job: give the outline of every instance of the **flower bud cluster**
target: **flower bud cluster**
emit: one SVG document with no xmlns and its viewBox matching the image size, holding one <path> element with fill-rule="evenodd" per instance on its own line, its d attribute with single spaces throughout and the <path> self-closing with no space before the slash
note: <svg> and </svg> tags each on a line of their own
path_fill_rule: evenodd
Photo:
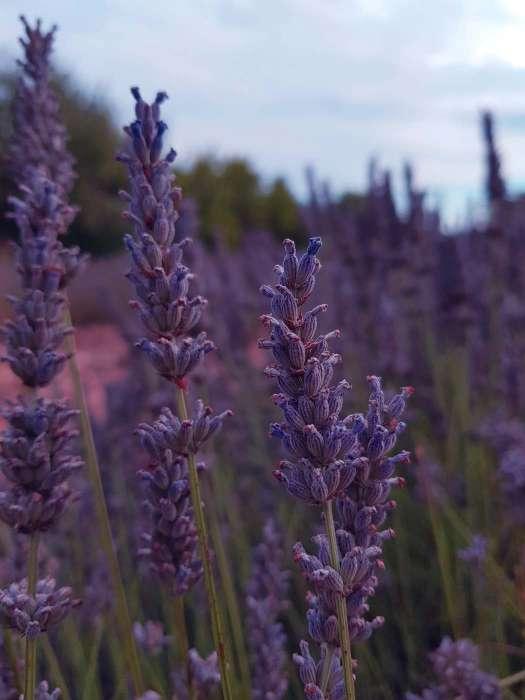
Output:
<svg viewBox="0 0 525 700">
<path fill-rule="evenodd" d="M 76 213 L 76 209 L 68 204 L 67 196 L 74 182 L 73 160 L 66 148 L 66 130 L 60 120 L 58 101 L 50 85 L 49 62 L 55 28 L 47 33 L 42 32 L 40 22 L 33 28 L 22 18 L 27 37 L 21 41 L 25 54 L 14 103 L 14 131 L 9 148 L 8 159 L 12 177 L 19 187 L 19 196 L 9 198 L 11 209 L 9 216 L 16 221 L 20 238 L 17 247 L 17 267 L 22 281 L 23 293 L 19 299 L 11 298 L 15 316 L 3 329 L 7 352 L 2 360 L 8 362 L 12 370 L 28 387 L 46 386 L 61 369 L 66 357 L 59 349 L 65 335 L 71 331 L 64 322 L 65 298 L 61 292 L 85 261 L 78 248 L 65 248 L 59 238 L 65 234 Z"/>
<path fill-rule="evenodd" d="M 232 412 L 228 411 L 212 417 L 212 411 L 198 400 L 194 418 L 182 421 L 167 408 L 163 408 L 159 419 L 152 424 L 141 423 L 136 431 L 151 460 L 147 468 L 138 473 L 145 486 L 146 507 L 153 525 L 152 531 L 143 534 L 144 547 L 140 550 L 141 555 L 148 559 L 151 571 L 168 584 L 174 595 L 183 595 L 202 577 L 202 563 L 198 555 L 198 542 L 191 501 L 186 458 L 189 453 L 195 454 L 203 443 L 219 430 L 224 420 Z"/>
<path fill-rule="evenodd" d="M 321 505 L 345 492 L 356 475 L 356 465 L 352 453 L 358 442 L 357 429 L 341 417 L 344 395 L 351 385 L 344 380 L 331 387 L 334 368 L 341 358 L 329 350 L 329 340 L 338 335 L 337 331 L 317 336 L 317 316 L 326 309 L 326 305 L 319 305 L 304 313 L 301 308 L 312 293 L 320 263 L 316 255 L 321 246 L 321 238 L 311 238 L 306 252 L 299 260 L 292 240 L 284 240 L 285 255 L 282 266 L 276 266 L 279 282 L 275 288 L 263 286 L 261 292 L 271 300 L 271 314 L 261 318 L 270 331 L 270 338 L 259 341 L 259 347 L 272 350 L 275 362 L 266 368 L 266 374 L 276 380 L 281 393 L 275 395 L 274 400 L 283 413 L 284 422 L 271 424 L 271 434 L 282 441 L 291 459 L 282 461 L 274 474 L 285 486 L 290 494 L 309 503 Z"/>
<path fill-rule="evenodd" d="M 286 693 L 288 686 L 288 679 L 285 671 L 286 665 L 286 637 L 283 626 L 277 619 L 288 603 L 288 572 L 282 570 L 283 553 L 280 535 L 273 520 L 269 519 L 264 526 L 262 542 L 256 547 L 254 552 L 251 576 L 247 586 L 247 626 L 252 665 L 252 695 L 255 700 L 280 700 Z"/>
<path fill-rule="evenodd" d="M 38 581 L 35 596 L 29 595 L 27 591 L 27 580 L 10 584 L 8 588 L 0 591 L 0 614 L 5 625 L 15 630 L 25 637 L 32 639 L 47 631 L 62 621 L 73 608 L 79 605 L 80 601 L 72 598 L 72 590 L 67 587 L 57 589 L 55 579 L 48 577 Z"/>
<path fill-rule="evenodd" d="M 161 376 L 180 385 L 186 376 L 206 353 L 215 348 L 202 332 L 195 337 L 188 337 L 198 323 L 207 301 L 199 296 L 189 297 L 189 285 L 194 276 L 182 262 L 183 251 L 189 240 L 175 242 L 175 226 L 182 197 L 181 189 L 175 186 L 172 165 L 176 155 L 172 149 L 162 157 L 163 139 L 167 126 L 160 118 L 160 107 L 168 95 L 160 91 L 151 106 L 143 100 L 137 87 L 131 89 L 135 100 L 136 121 L 124 128 L 130 140 L 128 150 L 117 157 L 127 165 L 131 192 L 120 192 L 127 206 L 124 215 L 133 225 L 134 233 L 124 237 L 133 265 L 127 276 L 134 286 L 137 298 L 130 303 L 138 312 L 148 336 L 136 343 Z"/>
<path fill-rule="evenodd" d="M 374 594 L 378 584 L 378 574 L 385 567 L 381 557 L 383 542 L 395 535 L 392 529 L 381 529 L 389 512 L 395 507 L 395 502 L 389 498 L 392 487 L 402 485 L 403 480 L 395 475 L 396 465 L 409 462 L 409 454 L 403 451 L 393 456 L 389 455 L 405 425 L 398 420 L 413 389 L 405 387 L 387 403 L 385 399 L 379 377 L 370 376 L 369 381 L 371 389 L 368 413 L 349 416 L 347 422 L 354 427 L 359 426 L 357 443 L 352 452 L 356 466 L 356 475 L 345 495 L 338 498 L 336 504 L 337 543 L 340 556 L 340 566 L 338 572 L 331 566 L 328 538 L 322 534 L 314 538 L 318 550 L 316 556 L 307 554 L 299 542 L 294 549 L 295 558 L 308 581 L 312 584 L 313 592 L 310 596 L 310 607 L 307 614 L 309 634 L 317 642 L 337 646 L 339 635 L 336 609 L 338 596 L 345 596 L 350 638 L 353 642 L 367 640 L 374 630 L 383 625 L 383 618 L 365 619 L 369 609 L 367 599 Z"/>
<path fill-rule="evenodd" d="M 19 40 L 23 50 L 23 59 L 18 61 L 21 71 L 16 90 L 13 119 L 15 126 L 15 130 L 9 146 L 8 157 L 9 167 L 16 181 L 25 182 L 27 178 L 27 171 L 35 168 L 43 168 L 46 175 L 59 187 L 60 191 L 66 195 L 71 191 L 75 179 L 74 160 L 67 148 L 67 132 L 60 118 L 60 108 L 58 99 L 50 84 L 50 61 L 56 29 L 54 25 L 49 32 L 43 31 L 40 20 L 32 27 L 22 15 L 21 19 L 26 35 Z"/>
<path fill-rule="evenodd" d="M 53 526 L 62 513 L 70 497 L 70 492 L 66 484 L 67 479 L 82 466 L 82 461 L 74 452 L 72 444 L 78 433 L 69 427 L 70 420 L 78 413 L 67 408 L 65 403 L 39 398 L 36 402 L 9 404 L 4 412 L 8 427 L 0 436 L 0 468 L 10 487 L 0 493 L 0 518 L 9 525 L 20 532 L 27 533 L 46 530 Z"/>
<path fill-rule="evenodd" d="M 422 695 L 407 693 L 406 700 L 447 700 L 451 698 L 461 698 L 465 700 L 499 700 L 503 697 L 501 688 L 496 677 L 480 669 L 479 650 L 471 640 L 465 639 L 454 641 L 448 637 L 444 637 L 438 649 L 429 655 L 434 673 L 438 681 L 437 685 L 423 691 Z"/>
<path fill-rule="evenodd" d="M 300 678 L 304 686 L 305 698 L 309 700 L 344 700 L 346 696 L 343 673 L 340 658 L 338 653 L 333 654 L 329 660 L 327 656 L 328 650 L 326 645 L 321 646 L 321 658 L 317 663 L 312 656 L 308 644 L 304 639 L 300 644 L 300 653 L 292 655 L 294 662 L 298 668 Z M 322 691 L 323 678 L 326 674 L 326 689 Z M 328 660 L 330 665 L 326 672 L 325 666 Z"/>
</svg>

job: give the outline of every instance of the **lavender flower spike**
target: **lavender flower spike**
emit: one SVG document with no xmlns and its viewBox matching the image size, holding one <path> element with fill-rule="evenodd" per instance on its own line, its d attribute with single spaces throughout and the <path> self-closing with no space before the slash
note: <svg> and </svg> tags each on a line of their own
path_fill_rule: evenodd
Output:
<svg viewBox="0 0 525 700">
<path fill-rule="evenodd" d="M 357 465 L 350 454 L 358 439 L 356 427 L 347 425 L 340 417 L 345 392 L 351 387 L 345 379 L 331 387 L 334 368 L 342 358 L 329 350 L 329 340 L 339 335 L 338 331 L 316 336 L 318 315 L 326 309 L 326 305 L 319 305 L 304 313 L 301 308 L 312 293 L 320 263 L 316 255 L 321 246 L 321 238 L 311 238 L 306 253 L 298 260 L 292 240 L 284 240 L 285 255 L 283 265 L 275 268 L 280 280 L 275 288 L 263 286 L 261 292 L 271 300 L 271 314 L 260 317 L 270 331 L 269 339 L 259 340 L 259 347 L 272 350 L 275 362 L 266 368 L 266 374 L 277 381 L 280 392 L 272 397 L 283 413 L 284 422 L 271 425 L 271 434 L 281 440 L 291 459 L 282 462 L 274 474 L 286 487 L 291 495 L 312 504 L 322 505 L 346 491 L 356 474 Z"/>
<path fill-rule="evenodd" d="M 131 192 L 120 192 L 126 204 L 124 215 L 133 225 L 133 234 L 124 238 L 133 263 L 127 277 L 135 287 L 136 297 L 131 304 L 139 313 L 146 335 L 136 344 L 160 375 L 177 386 L 178 418 L 165 408 L 153 426 L 140 425 L 139 432 L 144 445 L 153 457 L 153 470 L 141 472 L 149 485 L 149 498 L 155 530 L 146 536 L 145 554 L 149 557 L 154 571 L 171 579 L 175 596 L 185 592 L 200 576 L 201 561 L 196 557 L 195 534 L 199 545 L 211 616 L 214 643 L 219 655 L 220 680 L 225 700 L 233 700 L 229 666 L 227 662 L 221 616 L 215 585 L 195 454 L 200 445 L 219 429 L 228 412 L 216 416 L 199 401 L 193 418 L 189 417 L 186 402 L 187 376 L 204 356 L 215 348 L 204 332 L 194 333 L 207 301 L 199 296 L 189 297 L 189 285 L 193 276 L 182 262 L 183 250 L 188 241 L 175 242 L 175 230 L 182 193 L 175 185 L 172 164 L 176 155 L 172 149 L 163 157 L 163 137 L 167 127 L 160 117 L 160 107 L 168 95 L 160 91 L 151 105 L 142 100 L 138 87 L 131 90 L 135 101 L 136 120 L 124 129 L 129 138 L 126 151 L 117 157 L 127 165 Z M 188 500 L 188 485 L 191 496 L 191 509 Z"/>
<path fill-rule="evenodd" d="M 49 577 L 37 582 L 36 592 L 34 596 L 29 594 L 26 580 L 19 583 L 12 583 L 7 589 L 0 591 L 0 614 L 5 625 L 15 630 L 25 637 L 32 639 L 54 627 L 65 618 L 71 609 L 79 605 L 80 601 L 72 598 L 72 590 L 67 587 L 57 589 L 55 580 Z"/>
<path fill-rule="evenodd" d="M 288 572 L 282 571 L 282 562 L 283 556 L 281 540 L 274 521 L 270 518 L 264 526 L 263 541 L 255 548 L 251 576 L 247 588 L 247 626 L 252 659 L 252 696 L 254 700 L 281 700 L 286 693 L 288 686 L 288 679 L 285 672 L 286 660 L 286 638 L 282 624 L 278 620 L 280 613 L 287 607 L 288 579 Z"/>
<path fill-rule="evenodd" d="M 3 414 L 9 426 L 0 436 L 0 467 L 9 485 L 0 495 L 0 519 L 23 534 L 46 530 L 55 525 L 71 496 L 66 480 L 82 466 L 83 462 L 74 452 L 71 445 L 78 433 L 67 425 L 78 412 L 67 409 L 65 403 L 41 399 L 31 404 L 19 403 L 7 406 Z"/>
<path fill-rule="evenodd" d="M 184 378 L 206 353 L 215 348 L 202 332 L 193 338 L 189 334 L 197 324 L 207 301 L 200 296 L 188 297 L 189 284 L 193 276 L 182 263 L 182 255 L 188 239 L 175 243 L 175 224 L 179 216 L 178 211 L 182 196 L 180 188 L 176 187 L 171 169 L 176 154 L 172 149 L 162 158 L 163 136 L 168 126 L 160 120 L 160 106 L 168 95 L 159 91 L 153 104 L 149 105 L 142 100 L 138 88 L 132 88 L 136 103 L 136 121 L 124 128 L 130 138 L 129 149 L 118 156 L 128 167 L 131 191 L 120 193 L 127 205 L 124 215 L 133 225 L 134 235 L 125 236 L 125 243 L 132 260 L 132 267 L 127 276 L 135 288 L 137 298 L 130 304 L 138 311 L 148 337 L 141 339 L 137 344 L 161 376 L 180 385 L 184 385 Z"/>
<path fill-rule="evenodd" d="M 15 98 L 13 120 L 15 124 L 15 132 L 9 148 L 8 158 L 10 169 L 16 181 L 25 182 L 31 169 L 42 168 L 47 178 L 56 184 L 65 196 L 71 191 L 75 179 L 74 161 L 67 148 L 67 132 L 60 119 L 59 102 L 50 85 L 50 60 L 56 29 L 54 25 L 49 32 L 43 32 L 40 19 L 33 28 L 22 15 L 21 19 L 26 36 L 20 39 L 24 54 L 23 60 L 18 61 L 21 71 Z"/>
</svg>

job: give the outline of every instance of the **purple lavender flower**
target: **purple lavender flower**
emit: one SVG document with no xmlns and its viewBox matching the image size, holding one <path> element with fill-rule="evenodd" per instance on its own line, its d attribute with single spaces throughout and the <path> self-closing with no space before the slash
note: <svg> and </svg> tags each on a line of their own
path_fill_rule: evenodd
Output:
<svg viewBox="0 0 525 700">
<path fill-rule="evenodd" d="M 26 181 L 26 173 L 33 168 L 43 168 L 47 176 L 67 195 L 72 188 L 75 178 L 74 161 L 67 148 L 67 132 L 61 121 L 58 100 L 50 85 L 50 57 L 53 47 L 56 25 L 47 32 L 43 32 L 40 19 L 33 28 L 22 15 L 21 19 L 27 36 L 19 40 L 24 52 L 24 59 L 18 62 L 21 72 L 17 87 L 14 105 L 13 120 L 16 127 L 9 149 L 9 165 L 15 179 L 22 182 Z"/>
<path fill-rule="evenodd" d="M 149 560 L 150 570 L 170 585 L 173 595 L 183 595 L 202 577 L 202 563 L 198 555 L 198 542 L 191 502 L 186 459 L 189 453 L 195 454 L 202 444 L 221 428 L 223 420 L 232 413 L 228 411 L 211 418 L 211 410 L 198 400 L 193 420 L 180 421 L 168 408 L 162 409 L 160 418 L 151 425 L 144 423 L 139 425 L 137 432 L 144 447 L 149 453 L 151 462 L 147 469 L 138 473 L 146 487 L 146 506 L 153 524 L 153 531 L 143 534 L 144 546 L 140 553 Z"/>
<path fill-rule="evenodd" d="M 458 550 L 458 557 L 463 561 L 471 565 L 477 569 L 481 569 L 485 563 L 487 558 L 489 541 L 485 536 L 478 534 L 474 534 L 471 539 L 467 547 Z"/>
<path fill-rule="evenodd" d="M 414 389 L 406 387 L 387 401 L 382 390 L 380 377 L 368 377 L 371 390 L 367 415 L 355 414 L 342 418 L 343 397 L 350 384 L 343 380 L 334 387 L 330 386 L 334 367 L 341 359 L 329 351 L 328 341 L 337 332 L 316 336 L 317 316 L 326 306 L 318 306 L 304 314 L 301 309 L 315 286 L 315 275 L 321 265 L 316 255 L 321 245 L 320 238 L 311 238 L 306 254 L 298 261 L 293 241 L 286 240 L 284 264 L 276 268 L 281 283 L 274 288 L 263 286 L 262 293 L 271 299 L 272 314 L 261 318 L 271 330 L 269 340 L 260 341 L 260 346 L 272 350 L 276 362 L 265 370 L 269 376 L 275 377 L 282 392 L 274 397 L 284 415 L 284 423 L 272 425 L 271 433 L 282 440 L 293 461 L 284 461 L 275 474 L 292 495 L 313 504 L 324 504 L 335 499 L 337 504 L 336 520 L 339 564 L 334 568 L 327 535 L 319 535 L 314 540 L 318 549 L 317 556 L 308 554 L 300 542 L 294 546 L 294 557 L 313 589 L 309 595 L 308 630 L 311 638 L 321 644 L 325 658 L 332 659 L 338 652 L 341 637 L 337 607 L 340 597 L 344 597 L 351 642 L 365 640 L 383 623 L 383 618 L 365 619 L 368 608 L 367 599 L 374 594 L 378 583 L 378 572 L 385 567 L 381 559 L 383 541 L 393 536 L 393 529 L 379 530 L 395 504 L 390 498 L 391 489 L 404 483 L 403 479 L 395 475 L 396 466 L 410 461 L 408 452 L 389 455 L 406 425 L 399 420 Z M 322 698 L 329 680 L 325 671 L 321 688 L 316 689 L 311 678 L 305 686 L 307 697 Z"/>
<path fill-rule="evenodd" d="M 187 685 L 186 677 L 179 673 L 174 674 L 174 682 L 176 694 L 179 700 L 190 700 L 190 696 L 193 700 L 207 700 L 214 692 L 219 685 L 220 681 L 220 674 L 218 668 L 218 662 L 217 653 L 213 652 L 206 658 L 202 658 L 199 654 L 196 649 L 189 649 L 189 677 L 194 695 L 190 695 Z"/>
<path fill-rule="evenodd" d="M 133 88 L 132 93 L 136 101 L 136 121 L 124 129 L 130 138 L 129 149 L 118 156 L 128 167 L 131 192 L 120 192 L 127 205 L 124 216 L 133 223 L 135 233 L 124 238 L 132 260 L 132 267 L 127 276 L 134 286 L 138 298 L 131 303 L 138 312 L 148 335 L 137 343 L 159 374 L 170 381 L 183 385 L 185 377 L 206 353 L 215 348 L 203 332 L 193 337 L 189 335 L 198 323 L 203 309 L 207 302 L 201 297 L 188 297 L 189 284 L 193 276 L 187 267 L 182 264 L 182 255 L 188 239 L 175 244 L 175 224 L 179 216 L 178 211 L 182 196 L 181 189 L 175 186 L 171 168 L 176 155 L 172 149 L 162 158 L 163 135 L 168 127 L 160 119 L 160 106 L 167 97 L 166 93 L 159 92 L 153 104 L 149 105 L 142 100 L 138 88 Z"/>
<path fill-rule="evenodd" d="M 142 624 L 136 621 L 133 626 L 133 631 L 136 641 L 145 652 L 152 656 L 156 656 L 162 652 L 163 648 L 171 642 L 171 637 L 165 635 L 162 623 L 149 620 Z"/>
<path fill-rule="evenodd" d="M 251 576 L 247 586 L 247 625 L 252 664 L 252 695 L 255 700 L 280 700 L 286 693 L 288 686 L 288 679 L 285 672 L 286 660 L 286 638 L 283 626 L 278 620 L 280 613 L 287 607 L 288 581 L 288 572 L 282 571 L 282 562 L 283 556 L 281 538 L 273 520 L 269 519 L 264 526 L 263 540 L 256 548 L 254 553 Z"/>
<path fill-rule="evenodd" d="M 47 681 L 42 681 L 39 685 L 36 692 L 36 700 L 59 700 L 62 694 L 60 689 L 56 688 L 55 690 L 51 691 L 49 685 Z"/>
<path fill-rule="evenodd" d="M 319 305 L 304 313 L 301 308 L 312 293 L 320 263 L 316 255 L 321 246 L 320 238 L 311 238 L 306 252 L 299 261 L 292 240 L 284 240 L 285 255 L 283 265 L 276 268 L 280 283 L 275 288 L 263 286 L 261 292 L 271 300 L 271 314 L 260 318 L 270 330 L 270 339 L 258 341 L 261 348 L 272 350 L 275 362 L 266 369 L 266 374 L 276 380 L 281 392 L 272 397 L 283 413 L 284 422 L 271 424 L 271 434 L 282 441 L 291 459 L 282 462 L 274 474 L 286 487 L 290 494 L 311 504 L 322 505 L 347 489 L 355 476 L 357 466 L 350 456 L 351 450 L 357 443 L 357 434 L 353 426 L 348 426 L 339 416 L 342 409 L 344 393 L 351 387 L 345 379 L 334 386 L 330 386 L 334 368 L 342 358 L 329 350 L 329 340 L 339 335 L 338 331 L 316 336 L 318 315 L 326 309 L 326 305 Z"/>
<path fill-rule="evenodd" d="M 58 238 L 65 234 L 77 211 L 67 203 L 67 196 L 72 186 L 74 178 L 72 159 L 67 150 L 65 129 L 59 118 L 58 101 L 49 84 L 49 58 L 54 32 L 42 33 L 39 21 L 34 29 L 22 18 L 27 38 L 21 41 L 25 54 L 14 105 L 14 131 L 9 151 L 10 171 L 20 190 L 19 197 L 10 197 L 11 216 L 16 222 L 20 236 L 17 259 L 24 292 L 20 298 L 11 298 L 15 316 L 3 329 L 7 351 L 2 360 L 8 362 L 12 370 L 28 387 L 46 386 L 61 369 L 67 357 L 59 349 L 65 335 L 71 331 L 63 321 L 67 302 L 61 291 L 76 273 L 85 260 L 77 248 L 66 249 Z"/>
<path fill-rule="evenodd" d="M 445 637 L 436 651 L 430 654 L 431 663 L 438 682 L 437 686 L 424 691 L 421 696 L 407 694 L 407 700 L 454 700 L 458 698 L 465 700 L 498 700 L 503 697 L 497 677 L 480 670 L 479 649 L 468 639 L 461 639 L 455 642 L 448 637 Z"/>
<path fill-rule="evenodd" d="M 63 511 L 70 495 L 66 480 L 83 465 L 81 459 L 75 455 L 71 444 L 77 436 L 77 431 L 71 429 L 68 425 L 77 412 L 68 409 L 64 402 L 57 402 L 44 399 L 39 399 L 32 403 L 20 403 L 8 405 L 4 413 L 9 427 L 0 435 L 0 468 L 11 486 L 0 494 L 0 518 L 9 525 L 20 532 L 27 533 L 46 530 L 53 526 Z"/>
<path fill-rule="evenodd" d="M 80 604 L 79 600 L 72 598 L 72 590 L 67 587 L 57 589 L 55 579 L 48 577 L 37 582 L 36 593 L 33 597 L 27 591 L 27 580 L 10 584 L 8 588 L 0 591 L 0 614 L 5 625 L 15 630 L 24 636 L 33 639 L 61 622 L 73 608 Z"/>
<path fill-rule="evenodd" d="M 345 700 L 345 688 L 341 663 L 338 653 L 333 654 L 329 660 L 329 667 L 327 672 L 326 667 L 328 650 L 326 645 L 321 646 L 321 657 L 319 663 L 315 661 L 310 652 L 308 643 L 303 640 L 300 644 L 300 654 L 294 654 L 293 659 L 299 671 L 300 678 L 304 686 L 306 700 Z M 324 690 L 320 689 L 322 685 L 326 686 Z M 326 680 L 324 684 L 323 679 L 326 673 Z"/>
</svg>

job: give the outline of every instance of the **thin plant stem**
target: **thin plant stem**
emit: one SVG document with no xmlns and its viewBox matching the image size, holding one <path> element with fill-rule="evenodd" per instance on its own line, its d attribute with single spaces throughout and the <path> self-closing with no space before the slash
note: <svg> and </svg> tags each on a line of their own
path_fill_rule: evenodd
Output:
<svg viewBox="0 0 525 700">
<path fill-rule="evenodd" d="M 145 691 L 140 662 L 133 633 L 130 615 L 118 560 L 115 550 L 107 506 L 100 474 L 100 469 L 85 395 L 76 358 L 76 345 L 74 334 L 70 333 L 66 339 L 67 349 L 70 355 L 69 364 L 77 406 L 80 412 L 80 425 L 88 474 L 93 492 L 96 515 L 99 528 L 100 543 L 106 557 L 116 599 L 117 611 L 117 623 L 121 629 L 123 645 L 129 671 L 131 675 L 136 696 L 141 696 Z M 71 326 L 71 317 L 68 309 L 66 315 L 66 324 Z"/>
<path fill-rule="evenodd" d="M 352 660 L 346 602 L 343 595 L 336 596 L 337 615 L 340 639 L 341 655 L 346 694 L 345 693 L 346 700 L 356 700 L 352 664 Z M 329 541 L 331 564 L 336 571 L 340 573 L 340 556 L 337 541 L 333 513 L 333 508 L 332 501 L 328 501 L 324 507 L 325 524 Z"/>
<path fill-rule="evenodd" d="M 174 602 L 174 619 L 175 623 L 176 639 L 179 655 L 185 669 L 188 689 L 190 697 L 190 700 L 194 700 L 194 694 L 192 686 L 189 659 L 189 648 L 188 633 L 185 615 L 185 611 L 184 600 L 182 596 L 176 596 Z"/>
<path fill-rule="evenodd" d="M 34 700 L 35 687 L 36 683 L 36 663 L 37 659 L 36 638 L 26 637 L 25 650 L 25 673 L 24 700 Z M 28 595 L 34 597 L 36 593 L 38 574 L 38 555 L 39 535 L 37 531 L 30 534 L 29 546 L 28 567 Z"/>
<path fill-rule="evenodd" d="M 243 697 L 251 698 L 251 689 L 250 672 L 240 613 L 230 566 L 220 531 L 218 517 L 216 510 L 212 505 L 210 509 L 211 535 L 216 554 L 219 571 L 235 649 L 235 653 L 241 678 Z"/>
<path fill-rule="evenodd" d="M 195 458 L 194 453 L 189 453 L 187 457 L 191 496 L 204 571 L 204 576 L 211 616 L 213 639 L 218 656 L 220 671 L 222 692 L 225 700 L 233 700 L 232 687 L 230 676 L 230 670 L 227 660 L 222 618 L 214 579 L 206 524 Z M 188 420 L 188 415 L 184 390 L 181 386 L 177 389 L 177 405 L 181 420 Z"/>
<path fill-rule="evenodd" d="M 324 695 L 327 689 L 333 658 L 335 650 L 333 646 L 329 646 L 327 650 L 323 665 L 321 681 L 321 690 Z"/>
<path fill-rule="evenodd" d="M 14 649 L 12 633 L 8 627 L 3 630 L 3 640 L 7 658 L 13 674 L 14 684 L 17 691 L 21 694 L 23 689 L 18 665 L 17 654 Z"/>
<path fill-rule="evenodd" d="M 58 658 L 48 636 L 46 634 L 42 640 L 43 651 L 48 665 L 51 678 L 61 690 L 61 694 L 60 696 L 61 700 L 71 700 L 71 697 L 67 687 L 66 681 L 63 675 Z"/>
</svg>

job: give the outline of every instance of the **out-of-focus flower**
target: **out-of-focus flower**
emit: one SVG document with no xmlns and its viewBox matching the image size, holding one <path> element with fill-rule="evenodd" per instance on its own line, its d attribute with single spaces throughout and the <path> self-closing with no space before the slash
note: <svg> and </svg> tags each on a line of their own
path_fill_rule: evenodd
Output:
<svg viewBox="0 0 525 700">
<path fill-rule="evenodd" d="M 56 688 L 55 690 L 51 691 L 49 685 L 47 681 L 42 681 L 36 690 L 36 700 L 58 700 L 62 696 L 60 689 Z"/>
<path fill-rule="evenodd" d="M 298 668 L 300 678 L 304 687 L 305 697 L 309 700 L 345 700 L 345 687 L 342 667 L 338 653 L 333 654 L 330 660 L 329 670 L 325 671 L 325 665 L 327 661 L 328 650 L 326 645 L 321 645 L 321 659 L 316 663 L 310 652 L 308 643 L 303 640 L 300 644 L 300 654 L 294 654 L 293 659 Z M 326 689 L 322 691 L 323 677 L 326 673 Z"/>
<path fill-rule="evenodd" d="M 463 561 L 478 569 L 483 567 L 487 557 L 489 540 L 485 536 L 478 534 L 474 534 L 472 537 L 468 546 L 462 549 L 458 550 L 458 557 Z"/>
<path fill-rule="evenodd" d="M 136 640 L 142 649 L 148 654 L 154 656 L 160 654 L 164 647 L 170 643 L 171 637 L 165 635 L 162 623 L 151 621 L 147 621 L 143 624 L 135 621 L 133 628 L 134 635 Z"/>
<path fill-rule="evenodd" d="M 251 576 L 247 586 L 247 626 L 252 665 L 252 695 L 255 700 L 280 700 L 286 692 L 288 685 L 288 679 L 285 671 L 286 663 L 286 637 L 283 626 L 278 620 L 279 615 L 288 604 L 288 572 L 282 571 L 282 562 L 283 556 L 281 538 L 273 520 L 269 519 L 265 524 L 263 532 L 263 540 L 256 548 L 254 552 Z"/>
<path fill-rule="evenodd" d="M 74 452 L 72 444 L 78 433 L 68 425 L 77 412 L 67 408 L 65 403 L 38 398 L 35 402 L 10 404 L 3 413 L 9 427 L 0 435 L 0 468 L 11 487 L 0 493 L 0 518 L 10 526 L 21 532 L 28 533 L 47 530 L 54 525 L 64 509 L 70 493 L 66 483 L 67 479 L 82 466 L 82 461 Z"/>
<path fill-rule="evenodd" d="M 27 593 L 27 580 L 10 584 L 8 588 L 0 591 L 0 613 L 5 625 L 15 630 L 24 636 L 32 639 L 47 631 L 63 620 L 72 609 L 80 604 L 80 600 L 72 598 L 72 589 L 68 587 L 56 588 L 56 581 L 50 577 L 37 581 L 36 593 L 34 597 Z"/>
<path fill-rule="evenodd" d="M 438 648 L 430 656 L 433 669 L 438 682 L 435 687 L 425 690 L 421 696 L 415 695 L 410 693 L 406 695 L 407 700 L 455 700 L 459 698 L 463 700 L 501 700 L 502 692 L 496 677 L 480 669 L 479 650 L 469 638 L 453 641 L 449 637 L 445 637 Z"/>
<path fill-rule="evenodd" d="M 197 700 L 207 700 L 213 693 L 219 685 L 220 681 L 220 674 L 218 668 L 217 652 L 212 652 L 207 658 L 202 658 L 199 654 L 196 649 L 190 649 L 189 654 L 189 680 L 192 686 L 193 695 L 190 695 L 187 685 L 187 680 L 185 676 L 178 671 L 174 676 L 174 684 L 176 695 L 179 700 L 187 700 L 191 697 Z"/>
</svg>

